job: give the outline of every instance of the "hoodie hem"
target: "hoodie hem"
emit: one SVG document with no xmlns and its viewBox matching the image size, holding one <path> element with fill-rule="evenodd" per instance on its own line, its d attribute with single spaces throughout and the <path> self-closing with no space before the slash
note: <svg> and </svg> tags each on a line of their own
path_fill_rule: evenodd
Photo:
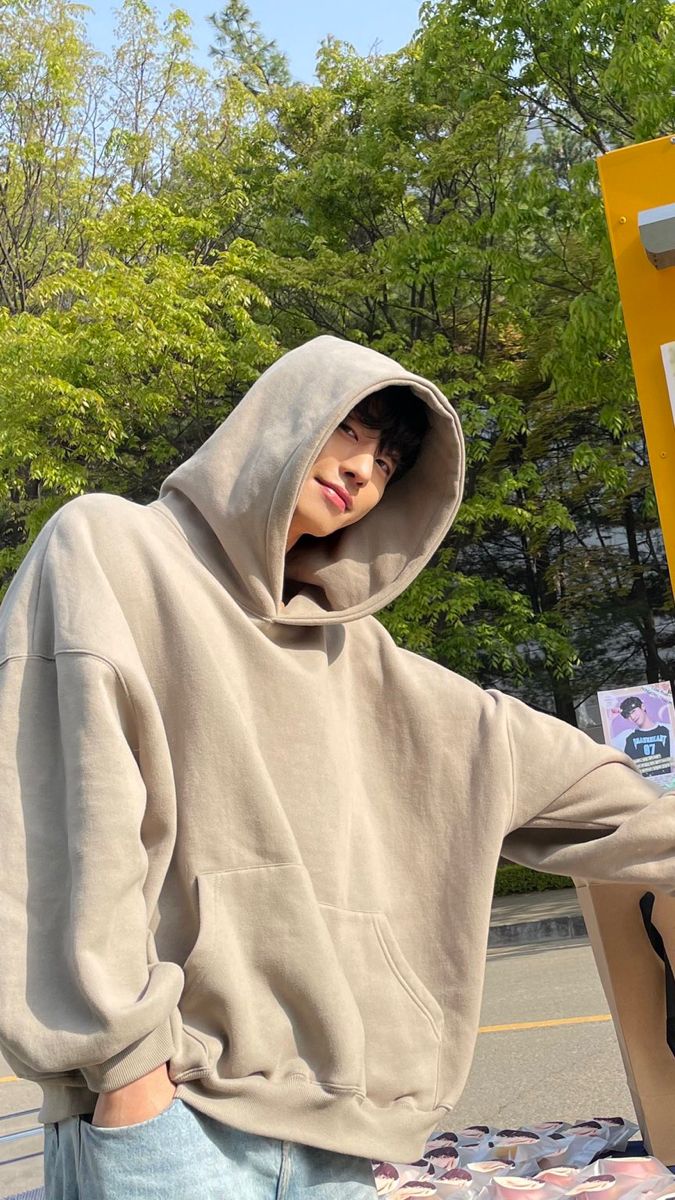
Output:
<svg viewBox="0 0 675 1200">
<path fill-rule="evenodd" d="M 250 1134 L 297 1142 L 337 1153 L 379 1161 L 413 1162 L 419 1159 L 430 1135 L 451 1108 L 442 1105 L 432 1110 L 420 1110 L 400 1099 L 380 1108 L 361 1093 L 336 1091 L 312 1081 L 294 1079 L 273 1083 L 268 1080 L 232 1081 L 233 1093 L 210 1095 L 200 1081 L 182 1083 L 178 1087 L 175 1095 L 204 1116 Z"/>
<path fill-rule="evenodd" d="M 218 1081 L 221 1087 L 230 1089 L 215 1095 L 204 1078 L 178 1084 L 175 1096 L 206 1118 L 250 1134 L 308 1145 L 337 1153 L 379 1161 L 413 1162 L 420 1158 L 429 1137 L 450 1110 L 449 1104 L 427 1110 L 419 1109 L 402 1099 L 380 1107 L 359 1092 L 334 1091 L 327 1086 L 297 1077 L 275 1082 L 258 1076 L 240 1080 Z M 45 1124 L 93 1110 L 96 1097 L 86 1090 L 44 1082 L 44 1102 L 38 1118 Z"/>
<path fill-rule="evenodd" d="M 82 1068 L 82 1073 L 90 1090 L 95 1093 L 109 1092 L 126 1086 L 144 1076 L 164 1063 L 168 1063 L 175 1050 L 175 1039 L 170 1016 L 146 1037 L 102 1064 Z"/>
</svg>

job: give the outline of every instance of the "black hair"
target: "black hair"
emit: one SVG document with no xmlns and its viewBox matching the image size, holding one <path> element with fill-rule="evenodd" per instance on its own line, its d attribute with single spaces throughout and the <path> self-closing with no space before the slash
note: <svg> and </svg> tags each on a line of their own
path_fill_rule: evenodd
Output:
<svg viewBox="0 0 675 1200">
<path fill-rule="evenodd" d="M 632 696 L 624 698 L 620 705 L 620 711 L 625 720 L 633 710 L 638 707 L 642 708 L 643 706 L 641 699 L 636 696 Z"/>
<path fill-rule="evenodd" d="M 380 449 L 385 453 L 389 452 L 397 455 L 398 461 L 390 481 L 397 480 L 412 468 L 418 457 L 422 441 L 430 425 L 426 410 L 426 404 L 412 393 L 408 387 L 398 386 L 388 386 L 367 395 L 351 412 L 367 427 L 380 431 Z"/>
</svg>

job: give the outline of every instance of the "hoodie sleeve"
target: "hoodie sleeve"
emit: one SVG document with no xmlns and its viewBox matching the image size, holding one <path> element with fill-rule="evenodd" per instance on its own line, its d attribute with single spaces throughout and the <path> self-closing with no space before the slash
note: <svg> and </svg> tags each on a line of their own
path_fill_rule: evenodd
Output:
<svg viewBox="0 0 675 1200">
<path fill-rule="evenodd" d="M 675 895 L 675 793 L 660 791 L 642 777 L 629 757 L 614 748 L 598 744 L 581 731 L 556 718 L 536 712 L 518 700 L 492 692 L 498 706 L 504 710 L 511 750 L 513 808 L 509 834 L 504 841 L 504 856 L 531 868 L 588 880 L 642 884 Z"/>
<path fill-rule="evenodd" d="M 79 1070 L 92 1092 L 110 1091 L 133 1081 L 171 1058 L 180 1019 L 177 1007 L 184 976 L 178 963 L 157 961 L 144 892 L 148 861 L 142 837 L 146 792 L 136 755 L 135 718 L 126 689 L 113 663 L 90 652 L 68 650 L 49 657 L 38 654 L 12 654 L 0 664 L 0 822 L 3 868 L 0 878 L 0 1043 L 18 1072 L 37 1079 Z"/>
</svg>

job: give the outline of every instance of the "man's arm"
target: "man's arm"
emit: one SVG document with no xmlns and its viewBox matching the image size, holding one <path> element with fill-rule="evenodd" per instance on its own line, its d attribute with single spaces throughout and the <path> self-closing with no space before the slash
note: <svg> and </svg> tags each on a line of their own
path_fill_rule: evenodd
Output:
<svg viewBox="0 0 675 1200">
<path fill-rule="evenodd" d="M 115 666 L 100 656 L 70 650 L 51 657 L 27 654 L 9 657 L 0 667 L 0 825 L 3 841 L 3 871 L 0 877 L 0 1043 L 18 1073 L 37 1080 L 79 1070 L 92 1093 L 116 1093 L 162 1069 L 126 1097 L 143 1094 L 150 1104 L 169 1093 L 160 1082 L 180 1032 L 179 1002 L 184 976 L 178 963 L 155 961 L 146 894 L 149 863 L 141 832 L 148 799 L 134 751 L 138 745 L 135 713 Z M 101 1101 L 99 1113 L 106 1115 L 114 1101 Z"/>
<path fill-rule="evenodd" d="M 504 855 L 532 868 L 584 879 L 615 882 L 637 882 L 667 893 L 675 893 L 675 793 L 663 791 L 642 777 L 628 756 L 610 746 L 598 745 L 582 732 L 553 717 L 538 713 L 514 698 L 492 693 L 505 718 L 511 750 L 513 808 L 509 833 L 504 843 Z"/>
</svg>

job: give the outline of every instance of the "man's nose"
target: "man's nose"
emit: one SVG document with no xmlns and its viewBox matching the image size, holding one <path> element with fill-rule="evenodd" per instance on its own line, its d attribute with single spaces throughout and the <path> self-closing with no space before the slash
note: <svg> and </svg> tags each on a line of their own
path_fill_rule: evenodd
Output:
<svg viewBox="0 0 675 1200">
<path fill-rule="evenodd" d="M 343 469 L 348 475 L 352 476 L 357 483 L 362 485 L 370 481 L 372 477 L 374 466 L 374 455 L 371 453 L 364 452 L 357 455 L 352 456 L 343 463 Z"/>
</svg>

